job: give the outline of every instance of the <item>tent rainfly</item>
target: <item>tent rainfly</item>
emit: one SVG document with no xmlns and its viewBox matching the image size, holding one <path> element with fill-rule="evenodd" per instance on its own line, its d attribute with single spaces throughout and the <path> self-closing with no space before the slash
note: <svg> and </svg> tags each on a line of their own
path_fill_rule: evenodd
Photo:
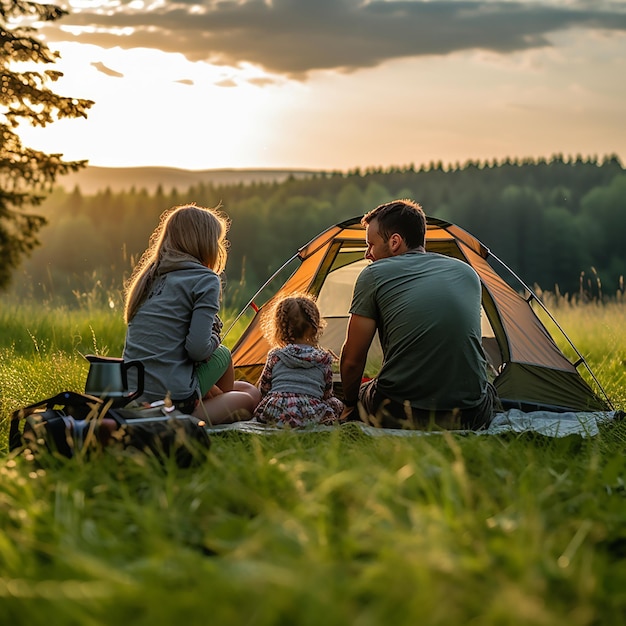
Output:
<svg viewBox="0 0 626 626">
<path fill-rule="evenodd" d="M 464 260 L 476 270 L 482 282 L 482 341 L 494 382 L 505 409 L 516 408 L 526 411 L 601 411 L 613 409 L 610 401 L 585 360 L 535 294 L 503 263 L 473 236 L 456 225 L 435 218 L 427 217 L 426 250 Z M 339 355 L 345 336 L 354 282 L 365 265 L 365 230 L 358 216 L 331 227 L 313 239 L 269 279 L 243 310 L 237 320 L 251 307 L 256 314 L 232 349 L 236 377 L 255 383 L 260 375 L 269 347 L 262 334 L 260 325 L 261 315 L 274 299 L 295 292 L 307 292 L 317 297 L 318 305 L 327 325 L 321 339 L 322 346 Z M 283 270 L 298 259 L 299 264 L 291 275 L 261 307 L 257 306 L 254 301 L 264 294 Z M 565 356 L 535 311 L 537 307 L 567 342 L 577 358 L 573 361 Z M 382 358 L 380 344 L 375 340 L 369 353 L 366 372 L 373 376 Z M 517 291 L 493 269 L 488 260 L 494 261 L 507 271 L 518 286 Z M 588 382 L 580 374 L 584 368 Z"/>
</svg>

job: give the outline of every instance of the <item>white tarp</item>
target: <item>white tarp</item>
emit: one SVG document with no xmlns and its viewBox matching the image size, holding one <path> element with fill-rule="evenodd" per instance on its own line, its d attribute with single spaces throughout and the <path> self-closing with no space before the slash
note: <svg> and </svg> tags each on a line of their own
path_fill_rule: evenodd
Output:
<svg viewBox="0 0 626 626">
<path fill-rule="evenodd" d="M 516 409 L 511 409 L 505 412 L 497 413 L 489 427 L 480 431 L 459 430 L 450 432 L 458 434 L 495 435 L 507 433 L 528 433 L 532 432 L 550 437 L 565 437 L 571 435 L 578 435 L 582 437 L 593 437 L 599 433 L 599 425 L 613 420 L 624 414 L 619 411 L 599 412 L 567 412 L 563 413 L 540 411 L 526 413 Z M 315 426 L 304 428 L 293 432 L 328 432 L 334 429 L 354 425 L 364 432 L 373 436 L 428 436 L 440 434 L 442 431 L 425 431 L 375 428 L 360 422 L 351 422 L 341 426 Z M 253 420 L 224 425 L 207 427 L 208 433 L 232 430 L 242 432 L 263 434 L 280 432 L 286 429 L 259 423 Z"/>
</svg>

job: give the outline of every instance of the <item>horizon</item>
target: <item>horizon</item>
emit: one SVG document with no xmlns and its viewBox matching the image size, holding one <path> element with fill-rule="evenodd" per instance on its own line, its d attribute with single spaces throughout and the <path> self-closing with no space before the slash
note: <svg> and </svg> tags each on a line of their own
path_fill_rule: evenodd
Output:
<svg viewBox="0 0 626 626">
<path fill-rule="evenodd" d="M 471 165 L 486 166 L 498 166 L 509 160 L 514 163 L 527 162 L 537 163 L 544 161 L 548 164 L 561 158 L 564 163 L 572 163 L 580 158 L 584 161 L 595 159 L 599 165 L 609 159 L 617 159 L 622 167 L 624 167 L 624 161 L 617 153 L 595 154 L 585 154 L 581 153 L 573 154 L 554 153 L 547 157 L 540 156 L 536 157 L 525 155 L 504 157 L 500 159 L 473 159 L 469 158 L 462 162 L 457 161 L 453 162 L 436 161 L 432 160 L 427 163 L 394 163 L 374 165 L 363 167 L 357 165 L 343 169 L 334 170 L 330 169 L 270 166 L 232 167 L 182 168 L 177 166 L 161 165 L 100 166 L 88 162 L 84 168 L 113 169 L 169 169 L 192 173 L 215 172 L 234 172 L 243 171 L 276 172 L 331 173 L 338 172 L 346 174 L 359 170 L 363 173 L 373 170 L 406 169 L 412 167 L 417 171 L 428 168 L 433 165 L 442 167 L 446 172 Z"/>
<path fill-rule="evenodd" d="M 345 170 L 323 170 L 292 168 L 207 168 L 198 170 L 164 166 L 146 166 L 108 167 L 89 165 L 75 172 L 64 175 L 57 180 L 56 184 L 69 192 L 77 186 L 83 194 L 93 194 L 107 188 L 117 192 L 139 187 L 152 192 L 159 188 L 166 189 L 179 189 L 186 185 L 190 186 L 209 180 L 214 184 L 225 185 L 256 183 L 281 183 L 291 176 L 298 178 L 312 178 L 319 175 L 328 177 L 337 175 L 345 177 L 353 175 L 365 176 L 371 173 L 386 172 L 390 169 L 405 172 L 413 165 L 415 172 L 429 172 L 434 166 L 439 167 L 445 173 L 453 173 L 471 165 L 481 170 L 500 166 L 504 163 L 495 163 L 491 160 L 482 162 L 472 161 L 450 164 L 441 163 L 395 165 L 384 167 L 362 168 L 352 168 Z M 625 168 L 618 155 L 603 155 L 599 158 L 594 155 L 556 155 L 542 161 L 549 165 L 557 159 L 566 164 L 576 164 L 580 157 L 584 163 L 597 158 L 596 166 L 600 167 L 609 159 L 617 159 L 620 167 Z M 508 159 L 511 163 L 518 164 L 522 167 L 531 164 L 539 164 L 541 160 L 524 157 L 517 159 Z"/>
</svg>

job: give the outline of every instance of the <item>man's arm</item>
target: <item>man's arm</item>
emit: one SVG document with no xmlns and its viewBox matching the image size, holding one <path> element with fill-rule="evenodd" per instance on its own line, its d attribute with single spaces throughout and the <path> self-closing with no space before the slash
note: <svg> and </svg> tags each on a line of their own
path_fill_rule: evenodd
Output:
<svg viewBox="0 0 626 626">
<path fill-rule="evenodd" d="M 342 348 L 340 362 L 340 370 L 344 400 L 347 408 L 356 406 L 358 399 L 358 394 L 366 362 L 368 352 L 376 331 L 376 323 L 374 319 L 354 314 L 351 314 L 347 329 L 346 340 Z"/>
</svg>

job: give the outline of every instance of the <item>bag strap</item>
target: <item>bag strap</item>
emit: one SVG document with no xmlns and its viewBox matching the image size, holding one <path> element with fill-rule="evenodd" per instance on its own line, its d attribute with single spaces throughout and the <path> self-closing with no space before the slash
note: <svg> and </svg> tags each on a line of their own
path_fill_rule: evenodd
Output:
<svg viewBox="0 0 626 626">
<path fill-rule="evenodd" d="M 103 404 L 102 399 L 87 394 L 70 391 L 65 391 L 54 396 L 29 405 L 13 412 L 12 416 L 12 420 L 18 420 L 31 414 L 37 409 L 44 406 L 47 410 L 57 406 L 64 406 L 87 407 L 91 404 Z"/>
<path fill-rule="evenodd" d="M 21 436 L 19 430 L 19 426 L 20 420 L 32 414 L 39 408 L 44 407 L 48 410 L 56 406 L 71 406 L 89 409 L 95 404 L 103 405 L 103 401 L 99 398 L 87 394 L 70 391 L 65 391 L 17 410 L 12 413 L 9 431 L 9 449 L 15 449 L 21 445 Z"/>
</svg>

